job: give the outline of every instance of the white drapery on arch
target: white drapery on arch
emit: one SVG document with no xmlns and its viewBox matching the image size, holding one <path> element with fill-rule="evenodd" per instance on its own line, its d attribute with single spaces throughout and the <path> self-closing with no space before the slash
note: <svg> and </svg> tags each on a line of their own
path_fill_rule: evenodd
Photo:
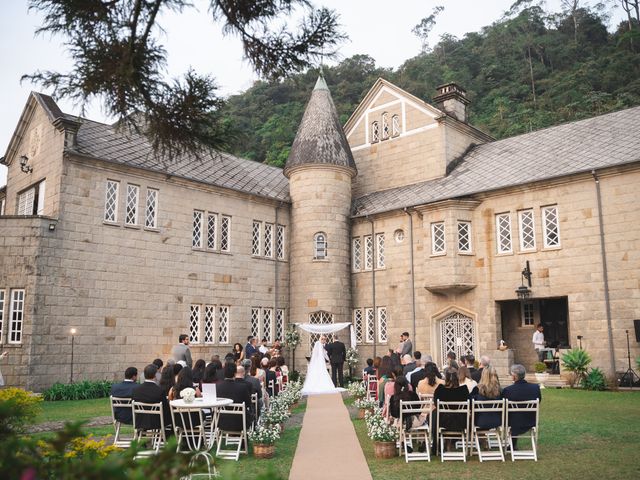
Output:
<svg viewBox="0 0 640 480">
<path fill-rule="evenodd" d="M 337 332 L 345 328 L 349 328 L 350 340 L 350 344 L 351 348 L 356 348 L 356 339 L 355 332 L 353 328 L 353 324 L 349 322 L 342 322 L 344 323 L 321 324 L 299 323 L 294 324 L 301 329 L 310 333 L 321 334 L 329 334 Z"/>
</svg>

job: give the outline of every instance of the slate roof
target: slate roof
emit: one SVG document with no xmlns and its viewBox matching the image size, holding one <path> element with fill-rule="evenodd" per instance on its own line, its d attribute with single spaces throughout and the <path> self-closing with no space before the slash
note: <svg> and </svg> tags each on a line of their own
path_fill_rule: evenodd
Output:
<svg viewBox="0 0 640 480">
<path fill-rule="evenodd" d="M 356 166 L 345 134 L 336 111 L 330 92 L 323 77 L 319 76 L 299 127 L 284 169 L 284 174 L 288 175 L 290 169 L 297 166 L 312 164 L 325 164 L 341 166 L 349 168 L 356 172 Z"/>
<path fill-rule="evenodd" d="M 389 211 L 405 207 L 421 205 L 534 182 L 640 161 L 640 106 L 576 122 L 569 123 L 477 146 L 465 155 L 448 176 L 411 185 L 376 192 L 354 199 L 352 212 L 354 217 Z"/>
<path fill-rule="evenodd" d="M 105 161 L 158 172 L 259 196 L 289 202 L 289 193 L 288 181 L 283 174 L 281 169 L 224 153 L 204 156 L 203 160 L 187 155 L 164 163 L 153 155 L 151 145 L 144 136 L 124 129 L 118 130 L 113 126 L 100 123 L 81 118 L 81 125 L 77 134 L 77 146 L 69 151 Z M 77 120 L 76 116 L 64 115 L 68 120 Z"/>
</svg>

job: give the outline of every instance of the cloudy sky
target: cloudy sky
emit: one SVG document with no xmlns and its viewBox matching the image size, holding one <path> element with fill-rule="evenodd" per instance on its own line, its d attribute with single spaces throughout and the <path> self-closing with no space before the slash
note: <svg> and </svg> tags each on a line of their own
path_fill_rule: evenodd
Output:
<svg viewBox="0 0 640 480">
<path fill-rule="evenodd" d="M 367 54 L 374 58 L 381 67 L 397 67 L 405 60 L 417 54 L 420 49 L 420 42 L 410 30 L 438 4 L 445 7 L 432 34 L 431 44 L 444 32 L 460 37 L 471 31 L 476 31 L 500 18 L 514 0 L 394 0 L 312 0 L 314 4 L 336 9 L 344 29 L 351 38 L 339 49 L 342 58 L 357 54 Z M 34 36 L 34 31 L 41 23 L 41 17 L 34 11 L 28 12 L 26 0 L 5 0 L 0 7 L 0 58 L 2 65 L 0 80 L 0 157 L 5 152 L 30 91 L 42 89 L 27 82 L 20 84 L 21 75 L 39 70 L 65 71 L 70 65 L 60 37 Z M 248 88 L 256 78 L 243 56 L 240 42 L 232 37 L 223 38 L 219 26 L 211 21 L 206 9 L 207 1 L 193 0 L 196 7 L 181 14 L 167 14 L 160 20 L 165 32 L 164 39 L 169 56 L 168 75 L 179 76 L 190 67 L 200 73 L 209 73 L 216 78 L 223 94 L 231 94 Z M 99 104 L 88 106 L 84 116 L 100 121 L 111 121 L 102 114 Z M 62 111 L 79 115 L 80 107 L 65 101 L 59 101 Z M 559 11 L 560 0 L 547 0 L 548 8 Z M 6 169 L 0 165 L 0 186 L 6 183 Z M 622 14 L 618 10 L 615 20 Z"/>
</svg>

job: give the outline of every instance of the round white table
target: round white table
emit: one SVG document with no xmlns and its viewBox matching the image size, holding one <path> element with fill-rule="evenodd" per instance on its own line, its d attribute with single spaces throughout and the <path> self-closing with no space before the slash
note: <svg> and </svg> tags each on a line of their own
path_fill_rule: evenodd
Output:
<svg viewBox="0 0 640 480">
<path fill-rule="evenodd" d="M 169 402 L 172 409 L 183 412 L 188 409 L 203 410 L 210 409 L 212 414 L 212 420 L 204 432 L 204 438 L 202 438 L 202 442 L 196 441 L 192 438 L 188 438 L 186 442 L 189 450 L 198 450 L 201 445 L 206 445 L 207 450 L 212 448 L 216 440 L 216 434 L 219 415 L 218 408 L 229 405 L 233 403 L 232 399 L 221 397 L 200 397 L 194 399 L 194 401 L 186 403 L 183 399 L 173 400 Z M 178 440 L 178 448 L 180 448 L 180 434 Z"/>
<path fill-rule="evenodd" d="M 187 403 L 182 399 L 174 400 L 170 401 L 170 405 L 174 407 L 199 408 L 217 408 L 223 406 L 229 405 L 233 403 L 232 399 L 220 397 L 216 397 L 215 399 L 211 398 L 199 397 L 201 398 L 195 398 L 193 402 Z"/>
</svg>

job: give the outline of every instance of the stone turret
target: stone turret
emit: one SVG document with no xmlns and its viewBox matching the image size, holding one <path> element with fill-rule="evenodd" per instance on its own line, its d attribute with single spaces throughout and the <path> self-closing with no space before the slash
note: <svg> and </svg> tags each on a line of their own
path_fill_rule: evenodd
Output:
<svg viewBox="0 0 640 480">
<path fill-rule="evenodd" d="M 351 321 L 350 240 L 351 180 L 357 173 L 353 157 L 325 80 L 320 75 L 313 91 L 297 133 L 283 172 L 289 180 L 291 202 L 290 273 L 290 321 L 296 323 L 331 319 L 333 323 Z M 299 350 L 302 356 L 308 354 L 308 347 L 303 344 Z M 323 251 L 323 241 L 327 247 Z"/>
<path fill-rule="evenodd" d="M 466 123 L 468 119 L 467 107 L 470 102 L 466 96 L 466 91 L 461 87 L 455 83 L 448 83 L 437 87 L 437 94 L 433 99 L 438 107 L 449 115 L 461 121 Z"/>
</svg>

